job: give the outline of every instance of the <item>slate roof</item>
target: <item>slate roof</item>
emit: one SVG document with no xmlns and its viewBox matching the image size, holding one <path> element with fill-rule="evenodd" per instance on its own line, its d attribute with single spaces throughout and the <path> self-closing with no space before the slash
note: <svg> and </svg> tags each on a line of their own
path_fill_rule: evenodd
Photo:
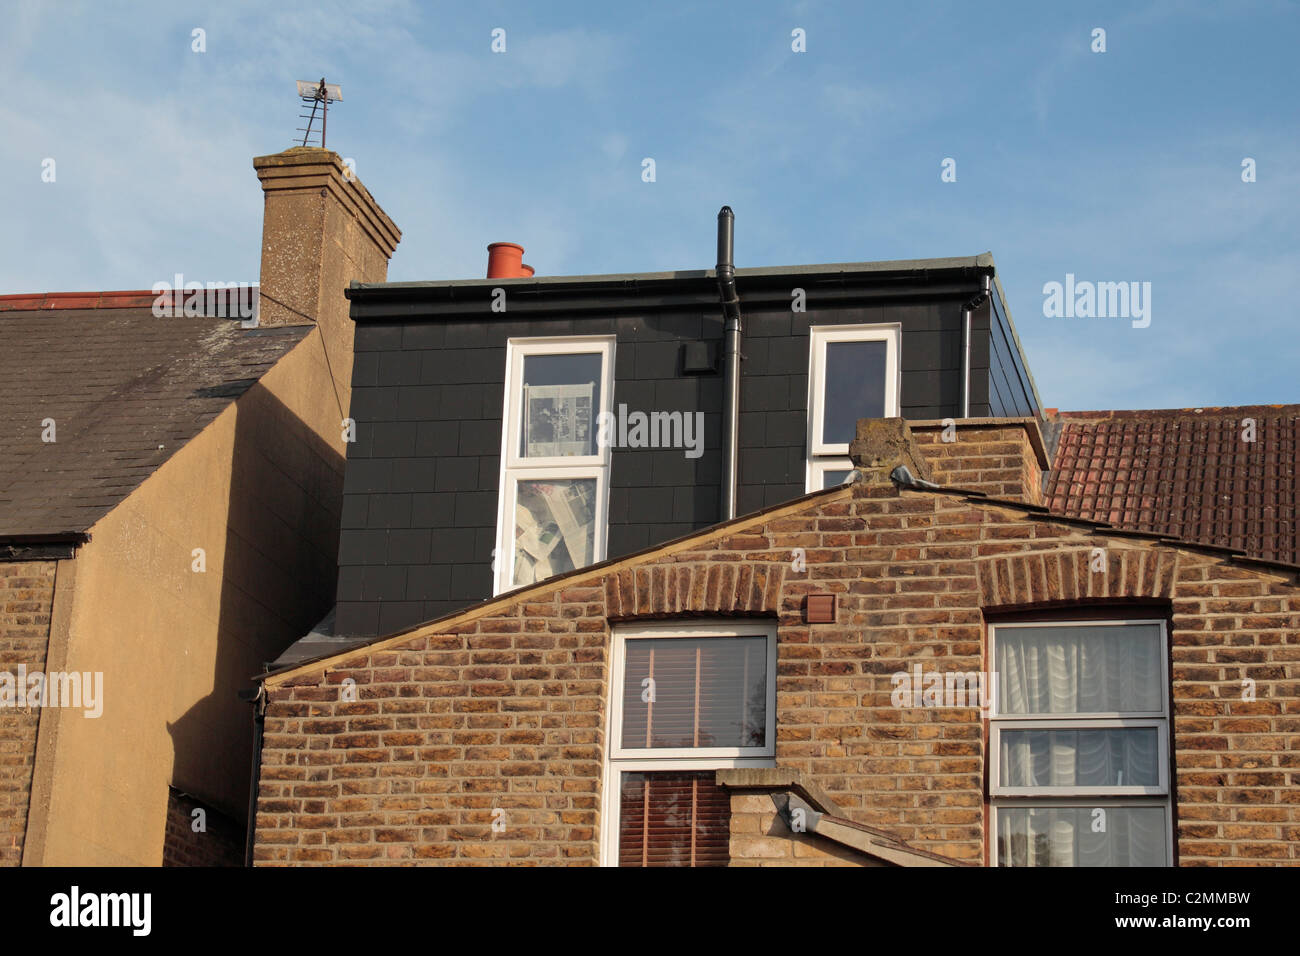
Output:
<svg viewBox="0 0 1300 956">
<path fill-rule="evenodd" d="M 254 383 L 309 332 L 312 326 L 242 329 L 238 320 L 221 318 L 155 318 L 150 292 L 0 297 L 0 539 L 86 531 Z M 56 421 L 56 442 L 44 443 L 42 420 Z"/>
<path fill-rule="evenodd" d="M 1151 532 L 1189 541 L 1235 549 L 1255 558 L 1300 565 L 1300 537 L 1297 533 L 1300 491 L 1295 472 L 1300 455 L 1300 404 L 1136 411 L 1048 412 L 1045 428 L 1049 446 L 1055 447 L 1045 503 L 1051 511 L 1132 530 Z M 1246 418 L 1255 421 L 1255 442 L 1243 441 Z"/>
</svg>

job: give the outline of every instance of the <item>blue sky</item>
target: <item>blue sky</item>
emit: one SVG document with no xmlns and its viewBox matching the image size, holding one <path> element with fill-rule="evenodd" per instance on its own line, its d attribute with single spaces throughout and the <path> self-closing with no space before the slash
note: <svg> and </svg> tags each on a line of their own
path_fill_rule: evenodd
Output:
<svg viewBox="0 0 1300 956">
<path fill-rule="evenodd" d="M 263 202 L 250 159 L 288 147 L 298 122 L 293 80 L 325 77 L 342 85 L 345 99 L 330 115 L 329 146 L 355 161 L 359 176 L 404 232 L 389 275 L 392 280 L 481 277 L 489 241 L 520 241 L 540 275 L 710 268 L 717 208 L 727 202 L 737 211 L 737 265 L 764 266 L 993 253 L 1044 405 L 1078 409 L 1300 402 L 1300 66 L 1300 7 L 1295 2 L 1169 3 L 565 3 L 352 3 L 6 3 L 0 35 L 0 209 L 0 293 L 146 288 L 179 272 L 197 280 L 256 281 Z M 1151 326 L 1137 330 L 1127 319 L 1044 318 L 1044 285 L 1070 273 L 1080 280 L 1151 282 Z M 506 29 L 506 53 L 491 53 L 491 30 Z M 1256 159 L 1257 182 L 1242 183 L 1242 158 Z M 941 162 L 956 159 L 957 182 L 941 183 Z M 642 158 L 656 159 L 656 182 L 641 181 Z M 206 30 L 206 53 L 191 51 L 193 28 Z M 1090 51 L 1096 27 L 1106 29 L 1106 53 Z M 56 182 L 41 182 L 44 158 L 56 159 Z M 793 29 L 806 31 L 806 53 L 791 51 Z"/>
</svg>

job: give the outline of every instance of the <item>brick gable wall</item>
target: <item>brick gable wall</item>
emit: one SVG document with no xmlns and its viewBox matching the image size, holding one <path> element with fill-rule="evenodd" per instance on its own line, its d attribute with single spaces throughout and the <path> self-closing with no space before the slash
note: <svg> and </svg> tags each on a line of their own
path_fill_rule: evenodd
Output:
<svg viewBox="0 0 1300 956">
<path fill-rule="evenodd" d="M 243 826 L 212 806 L 174 788 L 169 788 L 162 860 L 162 866 L 239 867 L 244 863 L 246 833 Z"/>
<path fill-rule="evenodd" d="M 1300 788 L 1296 788 L 1300 642 L 1300 591 L 1293 576 L 1230 564 L 1218 557 L 1129 537 L 1108 537 L 1016 509 L 957 496 L 862 484 L 829 492 L 603 569 L 595 569 L 379 643 L 343 658 L 270 679 L 255 851 L 260 863 L 392 862 L 594 864 L 598 854 L 611 621 L 684 616 L 775 616 L 779 622 L 776 761 L 828 792 L 850 818 L 959 861 L 985 861 L 985 731 L 977 708 L 899 709 L 891 706 L 891 675 L 917 663 L 945 671 L 983 671 L 987 615 L 1018 608 L 1162 601 L 1171 621 L 1177 860 L 1186 863 L 1294 863 L 1300 860 Z M 837 595 L 838 621 L 824 626 L 803 624 L 803 597 L 813 591 Z M 1106 574 L 1089 570 L 1093 548 L 1106 549 Z M 1255 680 L 1255 701 L 1242 700 L 1242 679 Z M 795 548 L 802 548 L 806 571 L 793 570 Z"/>
<path fill-rule="evenodd" d="M 18 664 L 25 664 L 28 672 L 44 671 L 47 656 L 57 563 L 53 561 L 0 562 L 0 670 L 16 676 Z M 35 758 L 40 708 L 0 708 L 0 866 L 16 866 L 20 864 L 25 840 Z"/>
</svg>

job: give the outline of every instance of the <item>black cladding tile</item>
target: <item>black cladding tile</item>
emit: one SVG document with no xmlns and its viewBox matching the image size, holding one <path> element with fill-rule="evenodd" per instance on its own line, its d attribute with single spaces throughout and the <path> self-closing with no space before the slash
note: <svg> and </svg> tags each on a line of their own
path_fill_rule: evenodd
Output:
<svg viewBox="0 0 1300 956">
<path fill-rule="evenodd" d="M 431 490 L 440 491 L 473 491 L 478 489 L 479 461 L 474 457 L 439 459 L 436 480 Z"/>
<path fill-rule="evenodd" d="M 809 339 L 803 337 L 795 339 L 769 339 L 769 349 L 767 361 L 768 374 L 779 375 L 807 374 L 809 366 Z"/>
<path fill-rule="evenodd" d="M 742 448 L 740 452 L 740 462 L 739 466 L 740 478 L 745 484 L 787 483 L 791 479 L 787 467 L 787 454 L 785 448 Z"/>
<path fill-rule="evenodd" d="M 373 439 L 369 451 L 371 457 L 378 459 L 385 458 L 402 458 L 414 456 L 416 448 L 416 429 L 406 422 L 395 423 L 381 422 L 366 427 Z"/>
<path fill-rule="evenodd" d="M 443 526 L 433 531 L 431 564 L 444 564 L 453 566 L 468 563 L 473 563 L 476 559 L 477 530 L 472 528 L 452 528 Z"/>
<path fill-rule="evenodd" d="M 380 357 L 379 378 L 382 383 L 389 386 L 416 385 L 421 382 L 421 353 L 410 351 L 388 352 L 379 353 Z"/>
<path fill-rule="evenodd" d="M 455 492 L 425 492 L 412 494 L 411 527 L 434 529 L 450 527 L 453 523 L 455 511 Z"/>
<path fill-rule="evenodd" d="M 450 592 L 452 600 L 462 600 L 467 601 L 480 600 L 490 596 L 492 592 L 492 573 L 490 563 L 476 564 L 465 564 L 453 565 Z"/>
<path fill-rule="evenodd" d="M 611 525 L 627 523 L 628 518 L 630 498 L 636 492 L 628 488 L 611 484 L 609 497 L 607 523 Z"/>
<path fill-rule="evenodd" d="M 344 494 L 388 492 L 392 486 L 392 462 L 385 459 L 361 459 L 348 462 L 345 471 Z"/>
<path fill-rule="evenodd" d="M 379 604 L 379 618 L 381 633 L 389 633 L 413 626 L 421 623 L 425 620 L 423 616 L 424 607 L 422 602 L 398 601 Z"/>
<path fill-rule="evenodd" d="M 459 367 L 459 359 L 466 350 L 430 350 L 419 354 L 421 361 L 421 384 L 434 385 L 462 383 L 456 379 L 456 373 Z"/>
<path fill-rule="evenodd" d="M 617 389 L 617 383 L 624 382 L 633 378 L 635 371 L 635 346 L 629 343 L 619 342 L 615 348 L 615 367 L 614 374 Z"/>
<path fill-rule="evenodd" d="M 804 485 L 791 483 L 782 485 L 775 484 L 771 485 L 765 485 L 763 489 L 763 507 L 772 507 L 794 499 L 805 493 Z"/>
<path fill-rule="evenodd" d="M 702 325 L 702 313 L 696 312 L 667 312 L 648 315 L 644 320 L 648 340 L 653 341 L 672 340 L 670 341 L 697 340 L 701 337 Z"/>
<path fill-rule="evenodd" d="M 904 371 L 902 378 L 902 394 L 904 403 L 917 403 L 924 401 L 942 406 L 955 404 L 959 400 L 961 391 L 961 376 L 958 370 L 944 370 L 942 371 Z"/>
<path fill-rule="evenodd" d="M 788 309 L 777 312 L 756 312 L 744 314 L 744 338 L 772 337 L 788 337 L 790 333 L 790 319 L 791 313 Z"/>
<path fill-rule="evenodd" d="M 337 600 L 342 601 L 361 600 L 363 596 L 362 583 L 364 568 L 357 566 L 346 566 L 339 569 L 337 593 Z"/>
<path fill-rule="evenodd" d="M 737 487 L 737 515 L 744 515 L 761 510 L 763 506 L 763 487 L 759 485 L 742 485 Z"/>
<path fill-rule="evenodd" d="M 340 526 L 344 529 L 357 529 L 366 527 L 369 499 L 369 495 L 362 493 L 344 495 L 341 509 Z"/>
<path fill-rule="evenodd" d="M 718 488 L 710 486 L 687 486 L 674 489 L 674 498 L 672 520 L 676 522 L 683 522 L 693 527 L 705 526 L 716 521 L 720 505 Z"/>
<path fill-rule="evenodd" d="M 809 382 L 806 374 L 792 375 L 787 377 L 787 388 L 786 409 L 793 410 L 807 411 Z"/>
<path fill-rule="evenodd" d="M 701 380 L 697 377 L 685 377 L 683 378 L 659 380 L 654 382 L 654 407 L 660 410 L 690 412 L 701 410 Z"/>
<path fill-rule="evenodd" d="M 642 487 L 630 491 L 628 516 L 631 522 L 649 525 L 665 523 L 673 520 L 673 488 Z"/>
<path fill-rule="evenodd" d="M 766 422 L 768 413 L 753 411 L 742 411 L 739 416 L 739 447 L 762 447 L 765 443 L 765 436 Z"/>
<path fill-rule="evenodd" d="M 634 377 L 638 379 L 660 379 L 676 377 L 679 373 L 681 345 L 676 341 L 638 343 L 633 346 L 635 367 Z"/>
<path fill-rule="evenodd" d="M 923 371 L 936 370 L 951 370 L 960 375 L 961 361 L 961 334 L 953 333 L 921 331 L 905 333 L 904 338 L 905 347 L 902 351 L 902 367 L 904 372 L 919 370 Z"/>
<path fill-rule="evenodd" d="M 626 405 L 629 413 L 633 411 L 649 411 L 654 409 L 656 381 L 615 381 L 615 412 L 619 404 Z"/>
<path fill-rule="evenodd" d="M 348 462 L 373 457 L 373 444 L 374 434 L 373 423 L 362 423 L 353 419 L 352 441 L 346 441 L 346 458 Z"/>
<path fill-rule="evenodd" d="M 479 457 L 500 454 L 502 438 L 500 427 L 491 422 L 479 420 L 468 420 L 460 422 L 458 446 L 455 453 L 462 457 L 469 456 Z"/>
<path fill-rule="evenodd" d="M 485 393 L 494 389 L 488 386 L 473 384 L 465 385 L 448 385 L 442 387 L 442 399 L 435 415 L 426 415 L 425 418 L 436 418 L 444 420 L 472 420 L 480 417 L 483 409 Z"/>
<path fill-rule="evenodd" d="M 789 483 L 797 483 L 803 486 L 807 481 L 807 459 L 806 446 L 802 443 L 796 446 L 786 447 L 787 463 L 786 473 L 790 476 Z"/>
<path fill-rule="evenodd" d="M 472 561 L 485 561 L 491 564 L 496 543 L 496 526 L 481 527 L 476 530 L 474 550 L 472 554 Z"/>
<path fill-rule="evenodd" d="M 765 445 L 769 447 L 781 447 L 804 444 L 807 430 L 807 417 L 803 411 L 766 412 Z"/>
<path fill-rule="evenodd" d="M 369 496 L 367 527 L 374 529 L 411 528 L 412 497 L 410 494 L 383 494 Z"/>
<path fill-rule="evenodd" d="M 611 488 L 635 488 L 644 486 L 649 480 L 651 451 L 644 449 L 630 449 L 614 448 L 611 457 Z"/>
<path fill-rule="evenodd" d="M 451 417 L 440 413 L 440 408 L 445 401 L 447 392 L 459 386 L 415 385 L 399 388 L 398 419 L 402 421 L 425 421 Z"/>
<path fill-rule="evenodd" d="M 611 525 L 608 536 L 608 557 L 615 558 L 649 547 L 650 542 L 650 528 L 643 524 Z"/>
<path fill-rule="evenodd" d="M 698 458 L 688 458 L 682 449 L 662 449 L 653 453 L 651 460 L 650 484 L 657 487 L 670 487 L 694 484 L 696 480 Z"/>
<path fill-rule="evenodd" d="M 359 429 L 363 423 L 367 424 L 379 421 L 395 421 L 397 416 L 399 388 L 381 385 L 376 387 L 368 387 L 356 389 L 352 391 L 350 415 L 357 421 Z"/>
<path fill-rule="evenodd" d="M 407 568 L 399 566 L 370 566 L 363 569 L 362 578 L 362 591 L 364 599 L 370 601 L 399 601 L 406 597 Z"/>
<path fill-rule="evenodd" d="M 388 353 L 367 352 L 354 354 L 352 377 L 352 385 L 354 389 L 379 385 L 379 368 L 380 356 Z"/>
<path fill-rule="evenodd" d="M 404 327 L 402 343 L 404 348 L 409 350 L 440 349 L 445 345 L 445 324 L 435 321 L 426 322 L 407 322 Z"/>
<path fill-rule="evenodd" d="M 454 524 L 458 527 L 494 527 L 496 522 L 497 498 L 496 492 L 484 491 L 456 493 Z"/>
<path fill-rule="evenodd" d="M 404 324 L 398 323 L 371 323 L 367 322 L 356 325 L 354 341 L 354 352 L 385 351 L 398 351 L 401 347 Z"/>
<path fill-rule="evenodd" d="M 409 568 L 407 576 L 406 596 L 407 600 L 434 601 L 446 600 L 450 597 L 451 565 L 428 565 Z"/>
<path fill-rule="evenodd" d="M 478 459 L 478 489 L 496 491 L 500 480 L 500 455 L 483 456 Z"/>
<path fill-rule="evenodd" d="M 786 344 L 784 340 L 773 340 L 766 338 L 756 338 L 743 341 L 741 347 L 742 359 L 742 378 L 746 376 L 759 376 L 769 374 L 768 364 L 769 345 L 778 350 Z"/>
<path fill-rule="evenodd" d="M 503 419 L 504 395 L 504 388 L 499 385 L 489 385 L 483 389 L 480 417 L 488 421 L 495 423 L 495 427 L 500 428 Z"/>
<path fill-rule="evenodd" d="M 480 348 L 437 351 L 423 353 L 422 381 L 429 384 L 503 383 L 504 379 L 505 350 Z"/>
<path fill-rule="evenodd" d="M 371 637 L 379 634 L 379 604 L 356 601 L 339 601 L 336 606 L 335 633 L 341 636 Z"/>
<path fill-rule="evenodd" d="M 388 560 L 391 565 L 413 565 L 429 563 L 432 532 L 427 529 L 414 529 L 388 531 Z"/>
<path fill-rule="evenodd" d="M 339 565 L 362 566 L 383 565 L 387 559 L 387 530 L 345 530 L 340 533 Z"/>
<path fill-rule="evenodd" d="M 392 491 L 414 493 L 435 490 L 436 481 L 442 469 L 442 462 L 434 458 L 406 458 L 393 461 Z"/>
<path fill-rule="evenodd" d="M 462 600 L 447 600 L 445 601 L 424 601 L 424 621 L 430 621 L 437 620 L 450 614 L 467 608 L 467 602 Z"/>
<path fill-rule="evenodd" d="M 458 321 L 446 323 L 445 330 L 444 348 L 451 350 L 485 348 L 492 344 L 495 332 L 491 328 L 493 317 L 500 314 L 486 311 L 481 321 Z"/>
<path fill-rule="evenodd" d="M 742 376 L 741 387 L 741 408 L 750 411 L 778 411 L 787 409 L 785 391 L 787 384 L 786 378 L 773 376 Z"/>
<path fill-rule="evenodd" d="M 460 421 L 445 421 L 421 422 L 414 426 L 404 423 L 401 427 L 414 430 L 416 436 L 414 454 L 423 457 L 440 457 L 455 454 L 459 444 Z"/>
</svg>

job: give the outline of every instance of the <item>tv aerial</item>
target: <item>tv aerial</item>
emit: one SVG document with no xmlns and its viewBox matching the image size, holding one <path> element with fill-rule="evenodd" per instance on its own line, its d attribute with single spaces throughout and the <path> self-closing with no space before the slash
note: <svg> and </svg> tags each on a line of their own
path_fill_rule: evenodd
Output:
<svg viewBox="0 0 1300 956">
<path fill-rule="evenodd" d="M 334 84 L 327 84 L 323 76 L 318 83 L 310 81 L 296 81 L 297 89 L 304 111 L 299 118 L 307 121 L 306 127 L 301 127 L 297 130 L 304 133 L 301 145 L 305 147 L 311 144 L 314 126 L 318 111 L 320 119 L 319 134 L 319 146 L 324 148 L 326 144 L 326 128 L 329 102 L 338 102 L 342 100 L 341 87 Z"/>
</svg>

